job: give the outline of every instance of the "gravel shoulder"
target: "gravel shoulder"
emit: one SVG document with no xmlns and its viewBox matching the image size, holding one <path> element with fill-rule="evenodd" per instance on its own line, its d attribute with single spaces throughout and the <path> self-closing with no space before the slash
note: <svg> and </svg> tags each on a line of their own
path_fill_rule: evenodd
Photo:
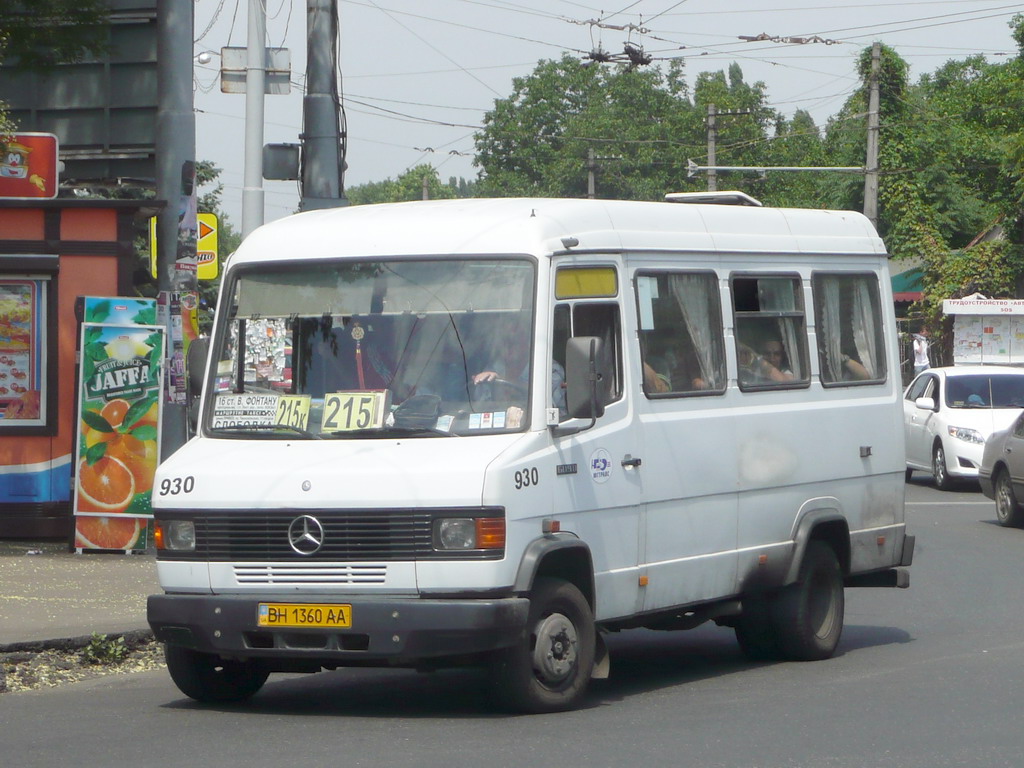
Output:
<svg viewBox="0 0 1024 768">
<path fill-rule="evenodd" d="M 58 686 L 98 677 L 115 674 L 127 674 L 164 667 L 163 645 L 157 642 L 148 634 L 140 635 L 109 636 L 110 641 L 123 636 L 126 651 L 122 660 L 96 663 L 88 659 L 87 651 L 91 638 L 79 638 L 64 642 L 61 647 L 28 647 L 24 649 L 10 649 L 0 653 L 0 694 L 14 693 Z"/>
</svg>

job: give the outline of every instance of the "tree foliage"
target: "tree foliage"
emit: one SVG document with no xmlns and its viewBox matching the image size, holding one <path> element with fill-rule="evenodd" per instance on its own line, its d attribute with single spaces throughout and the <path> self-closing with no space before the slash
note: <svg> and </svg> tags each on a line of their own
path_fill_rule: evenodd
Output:
<svg viewBox="0 0 1024 768">
<path fill-rule="evenodd" d="M 428 164 L 421 164 L 407 171 L 394 180 L 389 179 L 379 182 L 372 182 L 347 188 L 346 196 L 350 204 L 357 205 L 376 203 L 408 201 L 426 199 L 448 199 L 465 196 L 474 186 L 463 179 L 457 180 L 452 176 L 446 184 L 441 181 L 437 170 Z"/>
<path fill-rule="evenodd" d="M 697 74 L 690 89 L 681 63 L 643 69 L 592 66 L 569 57 L 539 63 L 531 75 L 514 80 L 511 95 L 496 102 L 476 137 L 480 194 L 584 197 L 592 177 L 597 197 L 655 200 L 667 192 L 704 189 L 706 177 L 687 175 L 687 164 L 706 165 L 709 106 L 715 105 L 716 166 L 836 166 L 864 168 L 873 49 L 867 47 L 856 60 L 862 84 L 821 130 L 807 112 L 798 111 L 788 120 L 770 108 L 765 84 L 746 82 L 738 65 Z M 979 291 L 991 296 L 1013 296 L 1024 274 L 1024 14 L 1009 22 L 1020 51 L 1014 59 L 993 64 L 980 55 L 950 61 L 913 83 L 909 78 L 909 67 L 896 50 L 882 44 L 877 78 L 879 95 L 879 230 L 892 256 L 925 266 L 925 313 L 937 323 L 942 299 Z M 770 205 L 863 210 L 863 173 L 719 172 L 718 188 L 743 190 Z"/>
<path fill-rule="evenodd" d="M 58 64 L 74 63 L 103 52 L 108 48 L 106 24 L 110 12 L 109 5 L 103 0 L 0 0 L 0 61 L 17 68 L 44 71 Z"/>
</svg>

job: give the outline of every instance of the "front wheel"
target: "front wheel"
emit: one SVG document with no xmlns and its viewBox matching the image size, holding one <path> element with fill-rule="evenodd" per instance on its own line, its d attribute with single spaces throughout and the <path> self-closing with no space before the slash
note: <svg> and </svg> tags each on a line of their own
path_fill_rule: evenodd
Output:
<svg viewBox="0 0 1024 768">
<path fill-rule="evenodd" d="M 948 473 L 944 449 L 941 442 L 937 442 L 933 450 L 932 465 L 934 479 L 936 487 L 940 490 L 945 491 L 951 489 L 952 481 Z"/>
<path fill-rule="evenodd" d="M 810 661 L 828 658 L 834 653 L 842 632 L 844 617 L 844 587 L 841 567 L 832 548 L 820 541 L 811 540 L 808 544 L 800 569 L 796 583 L 786 587 L 779 593 L 773 612 L 779 647 L 785 657 L 796 661 Z"/>
<path fill-rule="evenodd" d="M 994 495 L 996 504 L 997 520 L 1002 527 L 1020 527 L 1024 522 L 1024 514 L 1017 500 L 1008 471 L 1004 469 L 997 474 L 994 485 L 995 489 Z"/>
<path fill-rule="evenodd" d="M 596 637 L 593 615 L 588 602 L 576 586 L 563 580 L 542 577 L 537 580 L 530 598 L 530 607 L 525 636 L 514 645 L 498 654 L 493 666 L 493 694 L 499 704 L 509 709 L 529 713 L 544 713 L 569 710 L 577 706 L 584 696 L 594 665 Z"/>
<path fill-rule="evenodd" d="M 251 697 L 263 686 L 269 674 L 255 661 L 226 660 L 217 656 L 174 645 L 165 645 L 165 658 L 169 674 L 181 692 L 193 699 L 206 703 L 221 703 L 242 701 Z"/>
</svg>

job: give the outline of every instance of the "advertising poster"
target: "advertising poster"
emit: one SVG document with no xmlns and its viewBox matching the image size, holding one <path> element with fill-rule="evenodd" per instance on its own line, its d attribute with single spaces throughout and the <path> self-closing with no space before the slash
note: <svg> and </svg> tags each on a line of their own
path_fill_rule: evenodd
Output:
<svg viewBox="0 0 1024 768">
<path fill-rule="evenodd" d="M 166 402 L 185 405 L 187 401 L 187 381 L 185 367 L 185 360 L 189 344 L 199 336 L 198 319 L 198 291 L 167 291 L 161 292 L 157 300 L 158 323 L 168 329 L 168 348 L 167 393 Z"/>
<path fill-rule="evenodd" d="M 58 142 L 56 134 L 30 132 L 16 134 L 6 137 L 6 150 L 0 158 L 0 197 L 21 199 L 44 198 L 56 198 L 58 193 Z"/>
<path fill-rule="evenodd" d="M 84 299 L 84 306 L 83 321 L 87 323 L 119 325 L 142 325 L 151 326 L 157 324 L 156 298 L 88 297 Z"/>
<path fill-rule="evenodd" d="M 40 281 L 29 279 L 11 279 L 0 282 L 0 422 L 7 424 L 30 424 L 41 423 L 43 402 L 42 391 L 45 385 L 41 380 L 44 334 L 43 330 L 44 314 L 41 309 L 43 287 Z"/>
<path fill-rule="evenodd" d="M 159 430 L 163 373 L 164 329 L 158 326 L 114 325 L 82 323 L 79 393 L 79 439 L 76 447 L 74 504 L 76 549 L 125 550 L 145 550 L 147 522 L 152 516 L 151 496 L 154 474 L 159 461 Z"/>
</svg>

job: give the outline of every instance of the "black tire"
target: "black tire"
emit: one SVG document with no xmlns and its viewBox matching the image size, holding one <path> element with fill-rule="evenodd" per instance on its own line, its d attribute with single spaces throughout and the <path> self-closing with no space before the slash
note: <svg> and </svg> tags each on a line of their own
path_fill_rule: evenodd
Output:
<svg viewBox="0 0 1024 768">
<path fill-rule="evenodd" d="M 941 442 L 937 442 L 933 448 L 932 465 L 932 472 L 937 489 L 945 491 L 950 490 L 952 486 L 952 481 L 948 473 L 944 449 Z"/>
<path fill-rule="evenodd" d="M 906 468 L 905 473 L 905 482 L 910 482 L 914 470 L 910 468 Z"/>
<path fill-rule="evenodd" d="M 767 661 L 778 660 L 781 656 L 778 639 L 772 620 L 770 599 L 763 596 L 743 599 L 743 610 L 734 627 L 737 640 L 744 655 L 752 661 Z"/>
<path fill-rule="evenodd" d="M 530 598 L 529 616 L 525 636 L 513 646 L 498 653 L 492 667 L 494 700 L 503 708 L 526 713 L 545 713 L 569 710 L 578 706 L 584 697 L 594 666 L 596 634 L 592 610 L 577 586 L 562 580 L 542 577 L 537 579 Z"/>
<path fill-rule="evenodd" d="M 170 676 L 181 692 L 193 699 L 206 703 L 240 702 L 247 699 L 259 691 L 267 679 L 269 673 L 262 669 L 256 661 L 225 660 L 215 655 L 203 653 L 182 646 L 165 645 L 165 658 Z"/>
<path fill-rule="evenodd" d="M 807 546 L 796 583 L 786 587 L 780 592 L 773 608 L 773 620 L 780 649 L 784 657 L 796 661 L 810 661 L 828 658 L 834 653 L 842 632 L 845 606 L 843 577 L 840 565 L 832 548 L 820 541 L 810 541 Z"/>
<path fill-rule="evenodd" d="M 1016 498 L 1009 472 L 1005 469 L 1000 469 L 997 474 L 994 481 L 994 495 L 996 506 L 997 520 L 1000 525 L 1006 527 L 1021 527 L 1024 522 L 1024 514 Z"/>
</svg>

